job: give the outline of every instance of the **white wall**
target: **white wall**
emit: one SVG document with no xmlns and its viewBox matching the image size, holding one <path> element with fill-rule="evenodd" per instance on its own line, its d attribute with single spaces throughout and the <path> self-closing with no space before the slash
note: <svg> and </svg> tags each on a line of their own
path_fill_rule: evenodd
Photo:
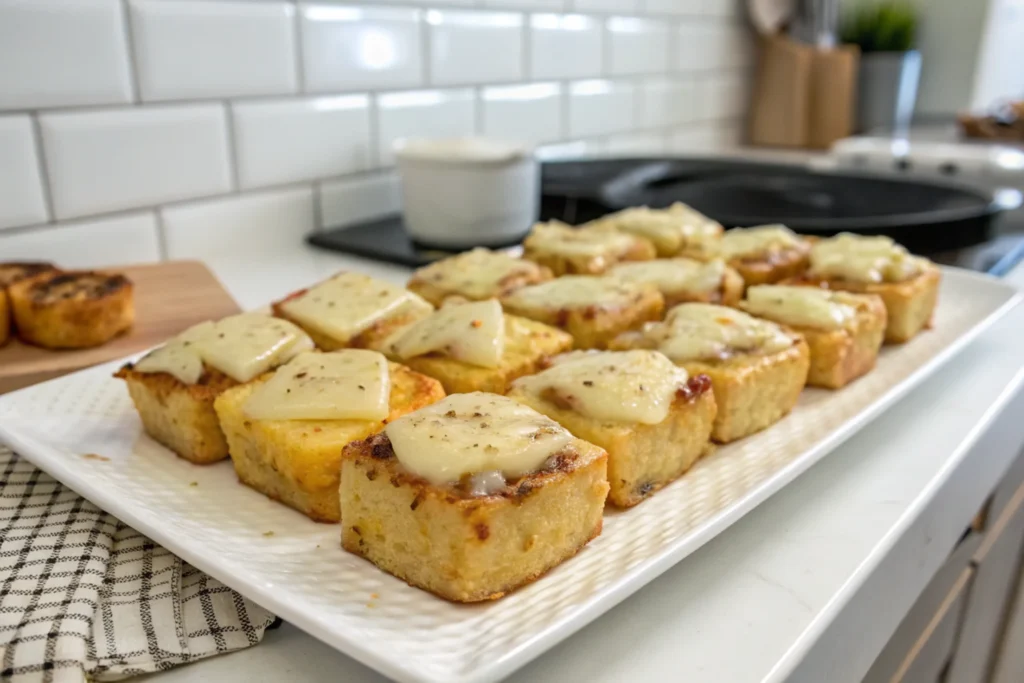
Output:
<svg viewBox="0 0 1024 683">
<path fill-rule="evenodd" d="M 236 237 L 255 216 L 273 216 L 281 241 L 298 241 L 311 231 L 391 212 L 398 206 L 389 145 L 400 136 L 481 133 L 574 150 L 690 149 L 736 135 L 744 108 L 753 47 L 735 0 L 385 0 L 357 4 L 271 0 L 0 0 L 0 258 L 53 258 L 73 266 L 190 257 L 243 247 Z"/>
<path fill-rule="evenodd" d="M 1024 0 L 991 0 L 983 35 L 971 103 L 971 107 L 978 110 L 984 110 L 1001 100 L 1013 99 L 1017 100 L 1024 99 Z"/>
</svg>

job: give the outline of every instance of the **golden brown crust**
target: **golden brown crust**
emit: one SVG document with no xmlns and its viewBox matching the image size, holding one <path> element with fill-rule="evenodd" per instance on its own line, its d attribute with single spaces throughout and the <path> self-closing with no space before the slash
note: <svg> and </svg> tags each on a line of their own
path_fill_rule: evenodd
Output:
<svg viewBox="0 0 1024 683">
<path fill-rule="evenodd" d="M 207 365 L 197 384 L 184 384 L 168 373 L 143 373 L 135 371 L 130 363 L 115 372 L 114 377 L 125 380 L 131 397 L 147 434 L 185 459 L 197 464 L 208 464 L 222 460 L 228 456 L 228 447 L 214 409 L 214 401 L 219 395 L 238 384 L 235 380 Z"/>
<path fill-rule="evenodd" d="M 133 286 L 128 278 L 120 274 L 110 274 L 93 271 L 72 271 L 68 272 L 53 272 L 23 279 L 9 288 L 15 326 L 19 337 L 25 342 L 48 348 L 86 348 L 100 345 L 129 330 L 134 321 Z"/>
<path fill-rule="evenodd" d="M 0 288 L 0 347 L 4 346 L 9 341 L 11 334 L 11 315 L 9 301 L 7 293 L 5 289 Z"/>
<path fill-rule="evenodd" d="M 273 374 L 268 373 L 252 382 L 226 391 L 215 401 L 214 406 L 227 442 L 233 465 L 240 481 L 273 499 L 296 509 L 318 522 L 334 523 L 339 521 L 339 503 L 338 498 L 341 455 L 345 445 L 378 432 L 390 421 L 441 400 L 445 394 L 438 382 L 399 364 L 388 363 L 391 382 L 388 417 L 384 420 L 249 420 L 244 412 L 244 406 L 252 392 Z"/>
<path fill-rule="evenodd" d="M 619 334 L 639 327 L 646 322 L 660 320 L 665 307 L 663 295 L 653 286 L 642 286 L 628 303 L 618 306 L 592 306 L 568 309 L 555 307 L 540 309 L 521 307 L 506 299 L 501 302 L 507 312 L 543 323 L 566 331 L 573 337 L 575 349 L 603 349 Z"/>
<path fill-rule="evenodd" d="M 882 300 L 887 312 L 887 321 L 885 333 L 885 343 L 904 343 L 924 329 L 931 328 L 942 273 L 933 265 L 928 265 L 921 273 L 905 281 L 890 283 L 867 283 L 838 279 L 830 279 L 805 273 L 799 277 L 786 280 L 783 284 L 814 286 L 835 290 L 878 295 Z"/>
<path fill-rule="evenodd" d="M 495 368 L 484 368 L 461 362 L 440 354 L 429 354 L 407 359 L 392 358 L 407 365 L 412 369 L 439 380 L 448 393 L 469 393 L 477 391 L 503 394 L 513 380 L 536 372 L 547 357 L 567 351 L 572 348 L 573 340 L 570 335 L 551 326 L 521 317 L 505 314 L 505 347 L 501 364 Z M 390 356 L 390 350 L 385 349 L 385 354 Z"/>
<path fill-rule="evenodd" d="M 342 547 L 413 585 L 453 602 L 478 602 L 496 599 L 531 582 L 570 557 L 601 532 L 603 510 L 607 493 L 607 453 L 594 445 L 575 439 L 549 470 L 523 477 L 490 496 L 470 496 L 455 486 L 434 486 L 408 473 L 393 454 L 385 433 L 347 446 L 343 454 L 341 485 Z"/>
<path fill-rule="evenodd" d="M 792 278 L 805 272 L 809 265 L 810 245 L 799 248 L 792 248 L 774 252 L 764 258 L 734 258 L 727 263 L 742 276 L 746 287 L 764 284 L 773 284 L 787 278 Z"/>
<path fill-rule="evenodd" d="M 0 289 L 8 287 L 13 284 L 22 280 L 44 274 L 57 272 L 58 268 L 51 263 L 45 262 L 0 262 Z"/>
</svg>

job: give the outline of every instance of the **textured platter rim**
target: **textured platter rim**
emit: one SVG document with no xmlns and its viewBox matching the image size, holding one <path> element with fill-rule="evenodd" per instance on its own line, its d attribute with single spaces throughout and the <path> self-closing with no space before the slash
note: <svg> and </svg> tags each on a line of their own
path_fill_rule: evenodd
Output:
<svg viewBox="0 0 1024 683">
<path fill-rule="evenodd" d="M 944 268 L 946 275 L 965 284 L 988 288 L 990 310 L 914 370 L 908 376 L 884 389 L 874 401 L 756 484 L 740 498 L 706 516 L 686 533 L 672 538 L 658 553 L 621 572 L 572 610 L 535 629 L 527 638 L 497 656 L 462 673 L 449 672 L 445 675 L 417 670 L 414 664 L 365 645 L 359 633 L 328 627 L 307 610 L 292 607 L 287 592 L 269 590 L 253 574 L 233 574 L 231 566 L 203 553 L 203 544 L 180 543 L 174 534 L 136 514 L 134 507 L 103 491 L 101 477 L 82 477 L 66 464 L 66 452 L 23 435 L 0 420 L 0 439 L 41 469 L 202 570 L 249 597 L 319 639 L 385 675 L 410 683 L 435 683 L 443 680 L 455 683 L 485 683 L 506 676 L 596 619 L 739 520 L 870 422 L 953 357 L 1023 299 L 1022 294 L 1005 282 L 967 271 Z M 73 374 L 94 373 L 97 377 L 122 361 L 116 361 Z M 20 391 L 0 399 L 0 407 L 17 399 Z M 68 378 L 62 378 L 38 386 L 57 385 Z"/>
</svg>

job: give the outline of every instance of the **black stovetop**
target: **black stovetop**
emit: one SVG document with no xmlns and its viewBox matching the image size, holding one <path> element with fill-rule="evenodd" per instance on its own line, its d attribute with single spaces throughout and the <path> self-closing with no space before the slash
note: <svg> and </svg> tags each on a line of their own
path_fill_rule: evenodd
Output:
<svg viewBox="0 0 1024 683">
<path fill-rule="evenodd" d="M 576 225 L 625 207 L 643 205 L 662 207 L 681 200 L 730 227 L 782 222 L 802 233 L 826 235 L 842 231 L 890 235 L 909 248 L 938 262 L 1001 275 L 1024 258 L 1024 235 L 997 235 L 995 230 L 1001 210 L 990 194 L 962 186 L 853 174 L 814 171 L 799 167 L 710 159 L 612 159 L 545 163 L 542 168 L 541 220 L 558 219 Z M 308 240 L 317 246 L 417 268 L 451 253 L 419 247 L 406 234 L 399 215 L 386 219 L 317 233 Z"/>
</svg>

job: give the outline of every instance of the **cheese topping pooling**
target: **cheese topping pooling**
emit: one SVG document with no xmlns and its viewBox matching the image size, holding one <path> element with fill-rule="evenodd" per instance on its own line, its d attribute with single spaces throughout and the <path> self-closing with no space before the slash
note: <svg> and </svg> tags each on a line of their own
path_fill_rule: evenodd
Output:
<svg viewBox="0 0 1024 683">
<path fill-rule="evenodd" d="M 417 295 L 399 286 L 358 273 L 344 272 L 311 288 L 296 298 L 282 302 L 281 307 L 286 314 L 306 327 L 340 342 L 346 342 L 369 328 L 380 320 L 408 313 L 416 313 L 421 317 L 430 313 L 434 308 Z"/>
<path fill-rule="evenodd" d="M 572 353 L 556 361 L 555 365 L 539 374 L 518 379 L 515 385 L 534 395 L 559 407 L 570 409 L 584 416 L 600 421 L 651 424 L 659 424 L 667 418 L 677 391 L 687 384 L 688 372 L 674 364 L 664 355 L 656 351 L 644 350 L 620 352 Z"/>
<path fill-rule="evenodd" d="M 726 260 L 740 258 L 756 258 L 791 249 L 799 249 L 804 248 L 805 244 L 794 232 L 782 225 L 769 225 L 757 227 L 733 229 L 725 232 L 719 246 L 719 255 Z"/>
<path fill-rule="evenodd" d="M 208 335 L 215 325 L 211 320 L 198 324 L 186 330 L 160 347 L 150 352 L 133 366 L 134 370 L 144 373 L 168 373 L 185 384 L 196 384 L 203 374 L 203 362 L 194 344 Z"/>
<path fill-rule="evenodd" d="M 704 294 L 717 291 L 721 288 L 726 268 L 724 261 L 716 260 L 705 263 L 685 258 L 680 258 L 618 264 L 609 271 L 609 275 L 634 284 L 648 284 L 656 287 L 664 293 L 679 293 Z"/>
<path fill-rule="evenodd" d="M 615 256 L 629 251 L 635 243 L 635 238 L 628 234 L 588 229 L 580 229 L 557 223 L 535 225 L 528 239 L 530 248 L 552 254 L 570 257 L 578 256 L 595 258 Z"/>
<path fill-rule="evenodd" d="M 244 313 L 213 322 L 203 323 L 187 330 L 135 364 L 134 369 L 140 372 L 165 372 L 188 384 L 195 384 L 201 376 L 203 362 L 239 382 L 244 383 L 303 352 L 313 348 L 313 341 L 299 328 L 290 322 L 260 314 Z"/>
<path fill-rule="evenodd" d="M 504 300 L 510 305 L 527 309 L 549 308 L 568 309 L 595 306 L 612 308 L 626 305 L 638 299 L 642 293 L 641 287 L 612 278 L 592 276 L 566 276 L 546 282 L 518 289 L 506 296 Z"/>
<path fill-rule="evenodd" d="M 751 286 L 746 292 L 747 299 L 741 304 L 744 310 L 754 315 L 789 325 L 809 327 L 827 330 L 841 329 L 854 320 L 857 314 L 857 301 L 854 296 L 841 292 L 835 292 L 813 287 L 804 287 L 773 285 Z"/>
<path fill-rule="evenodd" d="M 732 308 L 710 304 L 688 303 L 672 308 L 664 322 L 649 324 L 643 329 L 643 336 L 659 350 L 675 362 L 706 360 L 723 360 L 742 353 L 774 353 L 793 346 L 793 339 L 774 323 L 758 319 Z"/>
<path fill-rule="evenodd" d="M 539 470 L 551 456 L 557 454 L 572 442 L 572 435 L 551 419 L 511 399 L 499 395 L 478 392 L 452 395 L 439 402 L 399 418 L 387 425 L 385 430 L 398 460 L 407 470 L 436 485 L 455 484 L 464 476 L 484 473 L 497 472 L 508 478 L 517 478 Z"/>
<path fill-rule="evenodd" d="M 450 304 L 400 332 L 393 339 L 388 341 L 387 346 L 394 355 L 402 359 L 408 359 L 436 352 L 469 364 L 489 368 L 499 367 L 504 353 L 505 339 L 504 318 L 501 306 L 497 300 L 491 300 L 461 304 Z"/>
<path fill-rule="evenodd" d="M 391 384 L 387 361 L 382 354 L 367 350 L 348 349 L 329 353 L 309 352 L 302 353 L 277 370 L 269 380 L 259 385 L 245 402 L 244 411 L 249 418 L 259 420 L 352 420 L 381 421 L 388 417 Z"/>
<path fill-rule="evenodd" d="M 539 266 L 532 262 L 482 248 L 478 248 L 459 255 L 430 264 L 417 272 L 416 278 L 431 284 L 444 291 L 457 293 L 470 299 L 479 300 L 490 298 L 501 294 L 511 282 L 539 280 L 542 272 Z"/>
<path fill-rule="evenodd" d="M 622 210 L 599 219 L 595 224 L 608 226 L 646 238 L 654 242 L 661 253 L 676 252 L 688 245 L 717 239 L 722 232 L 722 226 L 718 223 L 683 203 L 678 202 L 666 209 L 652 209 L 648 207 L 635 207 Z"/>
<path fill-rule="evenodd" d="M 812 274 L 828 278 L 835 278 L 866 283 L 899 282 L 915 276 L 923 270 L 924 260 L 913 256 L 903 247 L 886 236 L 865 237 L 848 233 L 844 233 L 812 245 L 810 256 L 810 270 Z"/>
</svg>

